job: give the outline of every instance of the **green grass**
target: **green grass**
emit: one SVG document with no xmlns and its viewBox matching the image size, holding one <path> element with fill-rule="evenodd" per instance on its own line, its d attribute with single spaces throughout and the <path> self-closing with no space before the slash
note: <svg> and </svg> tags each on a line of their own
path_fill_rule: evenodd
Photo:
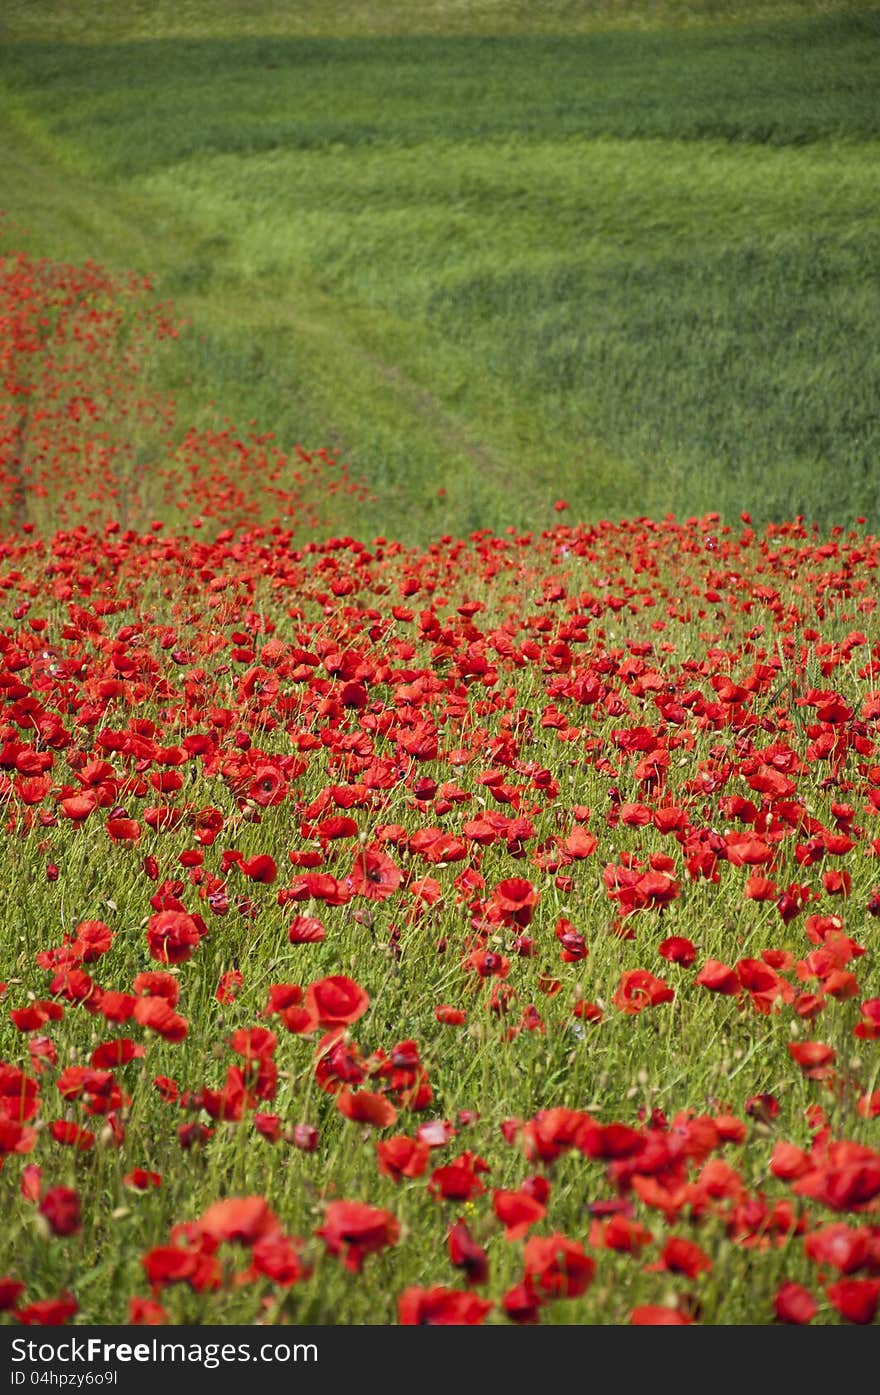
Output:
<svg viewBox="0 0 880 1395">
<path fill-rule="evenodd" d="M 787 6 L 785 21 L 765 22 L 766 6 L 542 6 L 542 37 L 517 5 L 469 7 L 470 35 L 459 35 L 464 6 L 410 6 L 405 26 L 394 7 L 338 5 L 267 16 L 200 6 L 127 8 L 125 23 L 97 4 L 9 11 L 10 43 L 0 57 L 0 93 L 18 160 L 0 176 L 0 206 L 32 227 L 35 250 L 154 271 L 160 294 L 172 296 L 193 325 L 161 372 L 180 404 L 182 426 L 220 411 L 276 430 L 286 443 L 334 446 L 369 480 L 380 501 L 339 525 L 418 538 L 481 526 L 544 526 L 561 495 L 584 517 L 750 510 L 758 520 L 802 513 L 826 523 L 879 512 L 878 187 L 880 13 L 808 15 L 819 6 Z M 381 38 L 397 26 L 443 37 Z M 639 32 L 594 32 L 616 17 Z"/>
<path fill-rule="evenodd" d="M 244 35 L 315 36 L 541 33 L 587 33 L 612 29 L 651 29 L 660 26 L 695 27 L 849 12 L 853 0 L 717 0 L 542 0 L 539 6 L 528 0 L 246 0 L 130 0 L 48 0 L 8 0 L 4 8 L 5 35 L 17 39 L 49 39 L 68 43 L 179 36 L 240 38 Z"/>
</svg>

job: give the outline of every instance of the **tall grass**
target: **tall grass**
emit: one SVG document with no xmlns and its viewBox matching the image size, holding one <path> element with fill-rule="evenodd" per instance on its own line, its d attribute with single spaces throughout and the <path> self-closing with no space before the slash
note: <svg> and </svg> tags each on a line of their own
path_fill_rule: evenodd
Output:
<svg viewBox="0 0 880 1395">
<path fill-rule="evenodd" d="M 0 73 L 7 115 L 47 158 L 64 165 L 67 195 L 80 210 L 96 196 L 132 231 L 138 262 L 192 319 L 193 326 L 164 372 L 186 415 L 210 401 L 308 445 L 333 444 L 369 479 L 381 503 L 341 524 L 425 538 L 438 529 L 543 525 L 561 494 L 582 516 L 751 511 L 758 520 L 803 513 L 824 523 L 877 513 L 878 395 L 877 45 L 880 11 L 783 22 L 558 36 L 190 38 L 89 44 L 12 43 L 1 56 Z M 555 24 L 598 23 L 604 8 L 551 6 Z M 379 13 L 361 5 L 332 18 L 338 34 Z M 199 33 L 205 10 L 183 6 L 177 32 Z M 0 194 L 14 213 L 22 176 L 0 180 Z M 434 18 L 454 31 L 456 6 L 433 7 Z M 110 249 L 123 265 L 130 248 L 116 232 Z M 650 7 L 627 6 L 624 17 L 644 18 Z M 31 32 L 15 10 L 13 34 Z M 97 35 L 108 16 L 92 5 Z M 660 7 L 667 21 L 688 7 Z M 528 24 L 510 5 L 506 21 Z"/>
</svg>

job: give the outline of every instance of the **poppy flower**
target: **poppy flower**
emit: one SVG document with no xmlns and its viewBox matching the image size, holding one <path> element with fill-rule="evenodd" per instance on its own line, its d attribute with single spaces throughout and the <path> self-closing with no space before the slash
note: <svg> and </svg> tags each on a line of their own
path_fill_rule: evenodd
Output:
<svg viewBox="0 0 880 1395">
<path fill-rule="evenodd" d="M 337 1107 L 343 1116 L 355 1122 L 365 1123 L 380 1129 L 392 1126 L 397 1121 L 397 1111 L 392 1103 L 384 1094 L 363 1090 L 351 1091 L 343 1089 L 337 1094 L 336 1101 Z"/>
<path fill-rule="evenodd" d="M 502 1300 L 502 1306 L 507 1317 L 513 1322 L 519 1325 L 532 1325 L 538 1322 L 543 1300 L 538 1294 L 531 1279 L 527 1278 L 513 1286 L 506 1292 Z"/>
<path fill-rule="evenodd" d="M 277 874 L 277 867 L 273 858 L 267 854 L 258 854 L 250 858 L 238 860 L 238 866 L 243 875 L 256 882 L 264 884 L 270 884 L 276 880 Z"/>
<path fill-rule="evenodd" d="M 515 1241 L 523 1238 L 532 1225 L 543 1219 L 546 1214 L 546 1207 L 538 1200 L 522 1191 L 511 1191 L 496 1189 L 493 1193 L 493 1212 L 505 1227 L 505 1240 Z"/>
<path fill-rule="evenodd" d="M 39 1202 L 42 1192 L 42 1169 L 36 1164 L 28 1164 L 22 1169 L 19 1187 L 23 1199 L 32 1205 Z"/>
<path fill-rule="evenodd" d="M 875 1040 L 880 1039 L 880 997 L 863 1001 L 860 1005 L 860 1012 L 862 1020 L 853 1028 L 853 1034 L 857 1037 L 864 1040 Z"/>
<path fill-rule="evenodd" d="M 140 1168 L 135 1168 L 123 1176 L 123 1183 L 132 1190 L 140 1192 L 145 1192 L 153 1188 L 161 1186 L 162 1182 L 161 1174 Z"/>
<path fill-rule="evenodd" d="M 470 1285 L 480 1285 L 488 1281 L 488 1257 L 485 1249 L 475 1241 L 465 1221 L 460 1219 L 450 1229 L 447 1236 L 447 1249 L 450 1262 L 456 1267 L 464 1270 L 466 1282 Z"/>
<path fill-rule="evenodd" d="M 332 975 L 310 984 L 306 990 L 304 1004 L 307 1012 L 311 1014 L 318 1026 L 325 1028 L 348 1025 L 360 1019 L 368 1009 L 370 1000 L 365 990 L 349 977 L 342 975 Z"/>
<path fill-rule="evenodd" d="M 144 1056 L 144 1048 L 128 1038 L 118 1038 L 95 1048 L 90 1058 L 91 1065 L 97 1069 L 120 1067 Z"/>
<path fill-rule="evenodd" d="M 379 1171 L 397 1181 L 406 1178 L 416 1178 L 425 1172 L 431 1151 L 426 1143 L 418 1139 L 412 1139 L 404 1135 L 397 1135 L 387 1140 L 379 1141 L 376 1146 Z"/>
<path fill-rule="evenodd" d="M 53 1235 L 60 1237 L 66 1237 L 78 1232 L 81 1224 L 81 1211 L 79 1194 L 73 1189 L 62 1185 L 47 1190 L 39 1205 L 39 1212 L 47 1222 Z"/>
<path fill-rule="evenodd" d="M 443 1025 L 458 1026 L 464 1026 L 467 1020 L 467 1014 L 465 1010 L 456 1008 L 450 1005 L 435 1005 L 434 1013 L 436 1020 Z"/>
<path fill-rule="evenodd" d="M 316 1151 L 319 1140 L 319 1132 L 314 1126 L 303 1123 L 294 1124 L 286 1139 L 301 1151 L 309 1153 Z"/>
<path fill-rule="evenodd" d="M 56 1120 L 50 1123 L 49 1130 L 52 1137 L 56 1142 L 82 1152 L 90 1150 L 95 1144 L 95 1134 L 90 1130 L 81 1128 L 72 1121 Z"/>
<path fill-rule="evenodd" d="M 631 1310 L 630 1317 L 630 1324 L 651 1326 L 664 1325 L 691 1325 L 693 1320 L 678 1309 L 666 1306 L 649 1304 L 639 1306 Z"/>
<path fill-rule="evenodd" d="M 297 916 L 291 925 L 288 932 L 288 938 L 291 944 L 320 943 L 326 939 L 326 931 L 320 920 L 314 917 L 304 916 Z"/>
<path fill-rule="evenodd" d="M 605 1248 L 627 1254 L 638 1254 L 643 1247 L 652 1242 L 653 1238 L 652 1232 L 638 1222 L 624 1215 L 612 1215 L 606 1222 L 596 1219 L 591 1224 L 589 1235 L 589 1242 L 592 1248 Z"/>
<path fill-rule="evenodd" d="M 163 1306 L 154 1300 L 137 1297 L 131 1297 L 128 1302 L 129 1322 L 134 1326 L 160 1326 L 169 1324 L 169 1315 Z"/>
<path fill-rule="evenodd" d="M 184 1040 L 188 1033 L 189 1025 L 187 1020 L 175 1012 L 164 997 L 138 998 L 133 1014 L 136 1021 L 141 1025 L 157 1033 L 168 1041 L 177 1042 Z"/>
<path fill-rule="evenodd" d="M 636 969 L 623 972 L 617 989 L 612 1000 L 617 1009 L 634 1016 L 646 1008 L 673 1001 L 675 995 L 674 990 L 668 986 L 664 980 L 655 978 L 648 970 Z"/>
<path fill-rule="evenodd" d="M 0 1311 L 8 1311 L 15 1308 L 16 1303 L 21 1294 L 25 1291 L 25 1283 L 5 1275 L 5 1277 L 0 1278 Z"/>
<path fill-rule="evenodd" d="M 555 1231 L 551 1236 L 534 1236 L 525 1242 L 523 1256 L 525 1275 L 544 1298 L 572 1298 L 581 1296 L 589 1288 L 595 1273 L 595 1262 L 587 1255 L 578 1241 L 573 1240 Z"/>
<path fill-rule="evenodd" d="M 806 1042 L 790 1042 L 788 1046 L 789 1054 L 808 1079 L 826 1079 L 830 1074 L 830 1067 L 836 1058 L 836 1053 L 834 1049 L 820 1042 L 810 1041 Z"/>
<path fill-rule="evenodd" d="M 398 1301 L 398 1318 L 400 1325 L 481 1325 L 494 1305 L 491 1301 L 481 1299 L 471 1292 L 452 1289 L 441 1286 L 429 1289 L 414 1286 L 403 1291 Z"/>
<path fill-rule="evenodd" d="M 147 929 L 147 940 L 149 952 L 154 959 L 167 964 L 180 964 L 189 959 L 200 940 L 200 932 L 195 920 L 185 912 L 173 910 L 165 910 L 151 917 Z"/>
<path fill-rule="evenodd" d="M 141 1264 L 152 1287 L 154 1292 L 166 1285 L 189 1281 L 196 1273 L 199 1262 L 199 1254 L 197 1250 L 173 1245 L 155 1247 L 141 1257 Z"/>
<path fill-rule="evenodd" d="M 880 1279 L 841 1279 L 827 1286 L 826 1295 L 833 1306 L 847 1322 L 860 1325 L 872 1324 L 880 1304 Z"/>
<path fill-rule="evenodd" d="M 873 1236 L 868 1226 L 853 1228 L 842 1222 L 829 1225 L 809 1234 L 804 1241 L 804 1252 L 814 1263 L 831 1266 L 844 1275 L 852 1274 L 869 1263 L 873 1256 Z"/>
<path fill-rule="evenodd" d="M 400 1228 L 396 1218 L 388 1211 L 358 1202 L 341 1200 L 328 1203 L 323 1224 L 314 1233 L 322 1239 L 330 1252 L 340 1257 L 345 1268 L 354 1273 L 360 1272 L 366 1256 L 398 1242 Z"/>
<path fill-rule="evenodd" d="M 669 962 L 677 963 L 686 968 L 691 966 L 695 962 L 697 950 L 691 940 L 681 936 L 672 936 L 664 940 L 658 947 L 658 953 Z"/>
<path fill-rule="evenodd" d="M 431 1195 L 440 1200 L 467 1201 L 483 1193 L 486 1189 L 480 1175 L 490 1171 L 489 1164 L 482 1158 L 466 1151 L 451 1163 L 435 1169 L 432 1174 L 428 1189 Z"/>
<path fill-rule="evenodd" d="M 215 993 L 215 997 L 222 1005 L 227 1006 L 234 1002 L 243 984 L 243 976 L 240 970 L 230 969 L 221 974 Z"/>
<path fill-rule="evenodd" d="M 179 999 L 180 989 L 180 982 L 173 974 L 156 971 L 148 971 L 135 976 L 132 985 L 134 993 L 139 996 L 156 996 L 164 998 L 168 1003 L 170 1007 L 174 1007 Z"/>
<path fill-rule="evenodd" d="M 427 1144 L 430 1149 L 443 1147 L 450 1142 L 457 1135 L 458 1131 L 448 1120 L 434 1119 L 421 1124 L 417 1128 L 416 1135 L 419 1140 Z"/>
<path fill-rule="evenodd" d="M 659 1260 L 655 1264 L 648 1266 L 649 1270 L 663 1270 L 684 1275 L 693 1279 L 703 1272 L 709 1272 L 713 1268 L 711 1259 L 697 1244 L 683 1237 L 670 1236 L 665 1244 Z"/>
<path fill-rule="evenodd" d="M 701 986 L 706 988 L 710 991 L 729 996 L 736 995 L 740 990 L 740 984 L 739 979 L 735 971 L 719 961 L 709 958 L 704 964 L 694 981 Z"/>
<path fill-rule="evenodd" d="M 366 847 L 356 855 L 350 875 L 350 882 L 353 893 L 375 901 L 384 901 L 391 897 L 402 883 L 404 874 L 398 866 L 376 845 Z"/>
<path fill-rule="evenodd" d="M 72 1293 L 65 1291 L 55 1299 L 38 1300 L 15 1310 L 13 1315 L 18 1322 L 24 1325 L 58 1326 L 66 1324 L 79 1310 L 79 1304 Z"/>
<path fill-rule="evenodd" d="M 253 1195 L 219 1200 L 211 1204 L 202 1214 L 197 1223 L 199 1232 L 217 1242 L 234 1240 L 251 1246 L 259 1239 L 280 1230 L 280 1223 L 262 1196 Z"/>
<path fill-rule="evenodd" d="M 487 910 L 489 918 L 506 925 L 517 925 L 524 928 L 530 924 L 534 909 L 539 899 L 539 893 L 528 880 L 521 878 L 508 878 L 499 882 L 492 893 Z"/>
<path fill-rule="evenodd" d="M 811 1322 L 818 1310 L 817 1302 L 811 1293 L 801 1285 L 793 1281 L 784 1281 L 777 1291 L 774 1301 L 775 1318 L 780 1322 L 795 1325 L 805 1325 Z"/>
</svg>

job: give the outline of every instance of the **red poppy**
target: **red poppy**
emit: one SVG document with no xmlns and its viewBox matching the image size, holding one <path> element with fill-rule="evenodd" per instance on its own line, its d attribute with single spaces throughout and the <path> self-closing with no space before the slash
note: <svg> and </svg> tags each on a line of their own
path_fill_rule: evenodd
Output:
<svg viewBox="0 0 880 1395">
<path fill-rule="evenodd" d="M 60 1144 L 71 1147 L 78 1151 L 88 1151 L 95 1145 L 95 1134 L 91 1131 L 80 1127 L 72 1121 L 56 1120 L 50 1123 L 49 1130 L 53 1139 Z"/>
<path fill-rule="evenodd" d="M 418 1139 L 412 1139 L 404 1135 L 398 1135 L 386 1140 L 377 1142 L 376 1148 L 380 1172 L 396 1181 L 406 1178 L 416 1178 L 425 1172 L 431 1151 L 426 1143 Z"/>
<path fill-rule="evenodd" d="M 487 1189 L 480 1176 L 490 1171 L 489 1164 L 482 1158 L 470 1152 L 464 1152 L 450 1164 L 435 1169 L 432 1174 L 428 1190 L 437 1199 L 460 1201 L 467 1201 L 483 1193 Z"/>
<path fill-rule="evenodd" d="M 438 1022 L 444 1025 L 457 1026 L 464 1026 L 467 1020 L 467 1014 L 465 1010 L 455 1008 L 449 1005 L 436 1005 L 434 1011 L 435 1017 Z"/>
<path fill-rule="evenodd" d="M 241 1280 L 261 1275 L 282 1286 L 288 1288 L 308 1276 L 311 1271 L 303 1262 L 301 1253 L 302 1241 L 291 1239 L 278 1230 L 256 1239 L 251 1252 L 251 1269 L 241 1276 Z"/>
<path fill-rule="evenodd" d="M 815 1263 L 835 1267 L 841 1274 L 850 1275 L 866 1265 L 873 1259 L 873 1238 L 871 1230 L 865 1226 L 853 1228 L 842 1222 L 829 1225 L 808 1235 L 804 1242 L 805 1253 Z"/>
<path fill-rule="evenodd" d="M 368 1009 L 370 1000 L 366 992 L 352 979 L 342 975 L 333 975 L 311 983 L 305 992 L 305 1007 L 319 1027 L 323 1028 L 348 1025 L 360 1019 Z"/>
<path fill-rule="evenodd" d="M 672 1273 L 683 1274 L 693 1279 L 703 1272 L 709 1272 L 713 1268 L 711 1259 L 697 1244 L 682 1237 L 670 1236 L 664 1247 L 659 1260 L 654 1264 L 647 1267 L 651 1270 L 666 1270 Z"/>
<path fill-rule="evenodd" d="M 530 1277 L 511 1287 L 505 1294 L 502 1300 L 502 1305 L 508 1318 L 519 1325 L 531 1325 L 539 1322 L 539 1315 L 543 1300 L 537 1293 Z"/>
<path fill-rule="evenodd" d="M 194 949 L 199 944 L 200 932 L 195 920 L 185 912 L 173 910 L 165 910 L 151 917 L 147 929 L 147 940 L 150 956 L 162 963 L 175 964 L 183 963 L 190 958 Z"/>
<path fill-rule="evenodd" d="M 603 1125 L 589 1115 L 584 1115 L 576 1128 L 574 1141 L 577 1148 L 588 1157 L 596 1159 L 618 1159 L 635 1158 L 645 1152 L 647 1140 L 641 1132 L 628 1126 L 613 1122 L 607 1125 Z"/>
<path fill-rule="evenodd" d="M 60 1237 L 70 1236 L 80 1230 L 81 1218 L 80 1198 L 74 1189 L 63 1186 L 58 1186 L 48 1190 L 44 1195 L 39 1206 L 40 1212 L 47 1222 L 53 1234 Z"/>
<path fill-rule="evenodd" d="M 319 1131 L 314 1126 L 303 1123 L 294 1124 L 286 1139 L 301 1151 L 308 1153 L 316 1151 L 319 1141 Z"/>
<path fill-rule="evenodd" d="M 384 1094 L 363 1090 L 351 1091 L 343 1089 L 338 1094 L 336 1100 L 337 1107 L 343 1116 L 355 1122 L 365 1123 L 380 1129 L 393 1126 L 397 1119 L 397 1111 L 392 1103 Z"/>
<path fill-rule="evenodd" d="M 530 882 L 522 878 L 507 878 L 498 883 L 493 892 L 487 909 L 490 919 L 494 919 L 503 924 L 524 927 L 530 923 L 534 909 L 539 899 L 539 894 Z"/>
<path fill-rule="evenodd" d="M 261 1195 L 228 1198 L 214 1202 L 204 1211 L 197 1223 L 199 1232 L 217 1242 L 234 1240 L 251 1246 L 259 1239 L 280 1230 L 280 1222 Z"/>
<path fill-rule="evenodd" d="M 0 1159 L 8 1152 L 30 1152 L 36 1142 L 36 1131 L 32 1129 L 25 1129 L 24 1124 L 17 1123 L 14 1119 L 4 1119 L 0 1116 Z"/>
<path fill-rule="evenodd" d="M 25 1283 L 5 1275 L 5 1277 L 0 1278 L 0 1311 L 8 1311 L 15 1308 L 18 1299 L 25 1290 Z"/>
<path fill-rule="evenodd" d="M 397 1243 L 400 1229 L 398 1221 L 390 1212 L 355 1201 L 333 1201 L 326 1208 L 324 1224 L 314 1232 L 323 1239 L 330 1252 L 340 1257 L 346 1269 L 354 1273 L 360 1272 L 365 1259 L 370 1254 Z"/>
<path fill-rule="evenodd" d="M 480 1285 L 488 1281 L 488 1257 L 485 1249 L 475 1241 L 464 1220 L 460 1219 L 449 1230 L 447 1238 L 447 1248 L 450 1261 L 454 1266 L 464 1270 L 466 1281 L 469 1285 Z"/>
<path fill-rule="evenodd" d="M 277 874 L 277 867 L 273 858 L 267 854 L 258 854 L 250 858 L 238 860 L 238 866 L 243 875 L 256 882 L 264 884 L 270 884 L 276 880 Z"/>
<path fill-rule="evenodd" d="M 356 855 L 350 875 L 351 887 L 354 893 L 375 901 L 383 901 L 391 897 L 402 883 L 404 874 L 379 846 L 374 845 L 366 847 Z"/>
<path fill-rule="evenodd" d="M 96 960 L 110 949 L 114 938 L 113 933 L 105 923 L 100 921 L 84 921 L 79 924 L 74 932 L 72 946 L 82 958 L 83 962 L 91 962 Z"/>
<path fill-rule="evenodd" d="M 873 1322 L 880 1304 L 880 1278 L 873 1279 L 842 1279 L 826 1287 L 826 1294 L 830 1302 L 846 1321 L 860 1325 L 867 1325 Z"/>
<path fill-rule="evenodd" d="M 182 1041 L 188 1034 L 189 1025 L 187 1020 L 176 1013 L 164 997 L 138 998 L 134 1011 L 135 1020 L 141 1025 L 153 1031 L 172 1042 Z"/>
<path fill-rule="evenodd" d="M 691 1325 L 693 1320 L 678 1309 L 665 1306 L 648 1304 L 639 1306 L 633 1309 L 630 1314 L 630 1324 L 654 1326 L 659 1325 Z"/>
<path fill-rule="evenodd" d="M 315 943 L 322 943 L 326 937 L 326 931 L 320 920 L 314 917 L 306 916 L 298 916 L 292 923 L 288 932 L 289 941 L 294 944 Z"/>
<path fill-rule="evenodd" d="M 398 1303 L 398 1317 L 400 1325 L 481 1325 L 494 1305 L 490 1301 L 481 1299 L 471 1292 L 439 1287 L 429 1289 L 410 1287 L 401 1294 Z"/>
<path fill-rule="evenodd" d="M 709 958 L 693 981 L 709 990 L 724 995 L 736 995 L 740 990 L 740 982 L 735 971 L 719 961 Z"/>
<path fill-rule="evenodd" d="M 191 1280 L 196 1273 L 199 1263 L 199 1252 L 194 1249 L 185 1248 L 175 1245 L 155 1247 L 141 1257 L 141 1264 L 154 1291 L 166 1285 Z"/>
<path fill-rule="evenodd" d="M 605 1248 L 627 1254 L 638 1254 L 641 1249 L 653 1240 L 653 1233 L 638 1222 L 622 1214 L 614 1214 L 606 1222 L 596 1219 L 591 1224 L 589 1235 L 589 1242 L 592 1248 Z"/>
<path fill-rule="evenodd" d="M 79 1304 L 72 1293 L 65 1291 L 58 1298 L 35 1301 L 14 1311 L 13 1315 L 18 1322 L 24 1325 L 35 1325 L 54 1326 L 63 1325 L 79 1311 Z"/>
<path fill-rule="evenodd" d="M 464 961 L 463 967 L 476 971 L 482 978 L 504 978 L 509 974 L 511 966 L 510 959 L 493 950 L 479 949 L 473 951 Z"/>
<path fill-rule="evenodd" d="M 135 1326 L 158 1326 L 167 1325 L 170 1321 L 168 1313 L 163 1306 L 154 1300 L 137 1297 L 131 1297 L 129 1301 L 129 1322 Z"/>
<path fill-rule="evenodd" d="M 836 1053 L 834 1049 L 820 1042 L 810 1041 L 806 1042 L 790 1042 L 788 1046 L 789 1054 L 808 1079 L 826 1079 L 831 1073 L 830 1067 L 836 1058 Z"/>
<path fill-rule="evenodd" d="M 240 970 L 230 969 L 221 974 L 215 993 L 215 997 L 222 1005 L 227 1006 L 234 1002 L 243 984 L 243 976 Z"/>
<path fill-rule="evenodd" d="M 137 974 L 132 983 L 134 995 L 152 997 L 157 996 L 166 999 L 170 1007 L 174 1007 L 179 999 L 180 989 L 179 980 L 171 974 L 158 971 L 149 971 Z"/>
<path fill-rule="evenodd" d="M 42 1169 L 36 1164 L 31 1163 L 22 1168 L 20 1182 L 20 1192 L 25 1201 L 33 1205 L 39 1202 L 42 1192 Z"/>
<path fill-rule="evenodd" d="M 669 962 L 677 963 L 685 967 L 689 967 L 695 962 L 697 951 L 691 940 L 681 936 L 672 936 L 664 940 L 658 947 L 658 953 Z"/>
<path fill-rule="evenodd" d="M 864 1040 L 873 1040 L 880 1039 L 880 997 L 863 1001 L 860 1005 L 860 1013 L 863 1020 L 853 1028 L 854 1035 Z"/>
<path fill-rule="evenodd" d="M 617 989 L 612 1000 L 617 1008 L 625 1013 L 633 1015 L 637 1014 L 646 1008 L 673 1001 L 675 995 L 674 990 L 668 986 L 664 980 L 655 978 L 651 973 L 643 969 L 636 969 L 623 972 Z"/>
<path fill-rule="evenodd" d="M 581 1296 L 591 1284 L 595 1273 L 595 1263 L 585 1252 L 581 1244 L 555 1231 L 548 1237 L 532 1236 L 525 1244 L 523 1257 L 525 1274 L 544 1298 L 569 1298 Z"/>
<path fill-rule="evenodd" d="M 144 1048 L 128 1038 L 120 1038 L 102 1044 L 93 1050 L 90 1060 L 91 1065 L 97 1069 L 119 1067 L 144 1056 Z"/>
<path fill-rule="evenodd" d="M 509 1191 L 497 1189 L 493 1193 L 493 1209 L 496 1216 L 505 1227 L 505 1238 L 509 1241 L 515 1241 L 523 1238 L 532 1225 L 543 1219 L 546 1214 L 546 1207 L 538 1200 L 522 1191 Z"/>
<path fill-rule="evenodd" d="M 140 1168 L 135 1168 L 123 1176 L 123 1184 L 135 1191 L 145 1192 L 152 1188 L 160 1187 L 162 1183 L 161 1174 Z"/>
<path fill-rule="evenodd" d="M 805 1325 L 810 1323 L 818 1310 L 817 1302 L 807 1289 L 793 1281 L 784 1281 L 777 1291 L 774 1301 L 775 1314 L 778 1321 L 794 1325 Z"/>
</svg>

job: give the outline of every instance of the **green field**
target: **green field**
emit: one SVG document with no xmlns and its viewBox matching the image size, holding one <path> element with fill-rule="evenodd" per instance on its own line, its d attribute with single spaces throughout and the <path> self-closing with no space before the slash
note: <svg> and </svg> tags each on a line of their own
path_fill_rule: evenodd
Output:
<svg viewBox="0 0 880 1395">
<path fill-rule="evenodd" d="M 178 400 L 180 429 L 219 413 L 276 430 L 286 445 L 331 446 L 368 480 L 378 501 L 338 520 L 345 530 L 422 539 L 444 531 L 549 525 L 560 497 L 582 518 L 750 511 L 757 521 L 801 514 L 827 523 L 880 513 L 880 372 L 879 9 L 825 5 L 550 4 L 535 17 L 519 4 L 208 6 L 201 4 L 113 6 L 91 3 L 8 6 L 0 75 L 4 146 L 0 206 L 29 233 L 6 238 L 41 254 L 148 272 L 191 324 L 154 373 Z"/>
</svg>

